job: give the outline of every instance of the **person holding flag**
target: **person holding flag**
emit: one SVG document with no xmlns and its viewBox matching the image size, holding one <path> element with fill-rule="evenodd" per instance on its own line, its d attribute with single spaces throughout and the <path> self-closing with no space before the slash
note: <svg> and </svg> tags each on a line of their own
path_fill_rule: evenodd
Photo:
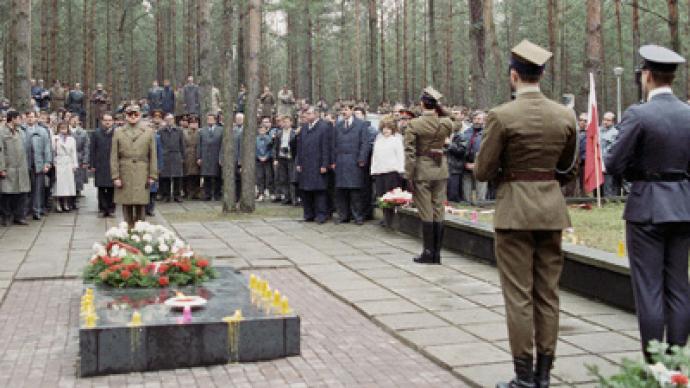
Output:
<svg viewBox="0 0 690 388">
<path fill-rule="evenodd" d="M 598 113 L 595 88 L 594 75 L 590 72 L 590 85 L 586 134 L 586 145 L 584 169 L 583 175 L 584 177 L 584 189 L 585 193 L 591 193 L 596 189 L 597 201 L 598 207 L 601 207 L 601 186 L 604 181 L 603 165 L 601 149 L 601 144 L 599 136 Z"/>
<path fill-rule="evenodd" d="M 638 50 L 643 61 L 639 75 L 639 82 L 647 102 L 629 107 L 625 112 L 619 125 L 619 134 L 606 159 L 607 172 L 613 174 L 622 174 L 632 185 L 623 216 L 626 221 L 626 235 L 631 277 L 643 351 L 648 364 L 655 362 L 648 351 L 648 345 L 653 340 L 665 341 L 670 345 L 685 346 L 690 328 L 690 287 L 688 281 L 688 255 L 690 244 L 690 107 L 675 96 L 671 88 L 678 64 L 684 63 L 685 59 L 672 50 L 654 45 L 645 45 Z"/>
<path fill-rule="evenodd" d="M 509 383 L 498 384 L 498 387 L 549 387 L 559 327 L 559 304 L 558 285 L 564 261 L 561 245 L 562 230 L 571 226 L 565 200 L 560 186 L 575 178 L 578 151 L 576 122 L 573 110 L 545 97 L 540 90 L 539 84 L 546 62 L 551 58 L 552 53 L 528 41 L 524 40 L 513 48 L 510 65 L 510 83 L 516 94 L 515 100 L 495 108 L 489 112 L 484 135 L 475 166 L 475 176 L 480 182 L 498 178 L 497 199 L 494 221 L 495 231 L 495 250 L 505 304 L 509 339 L 516 377 Z M 537 357 L 535 370 L 533 359 L 535 343 Z"/>
</svg>

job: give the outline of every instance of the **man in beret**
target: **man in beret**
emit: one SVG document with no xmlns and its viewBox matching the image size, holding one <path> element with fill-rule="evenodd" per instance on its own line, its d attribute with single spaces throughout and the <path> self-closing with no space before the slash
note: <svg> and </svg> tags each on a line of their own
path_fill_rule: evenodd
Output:
<svg viewBox="0 0 690 388">
<path fill-rule="evenodd" d="M 516 94 L 515 100 L 492 109 L 487 116 L 485 133 L 475 163 L 474 174 L 479 181 L 498 180 L 496 211 L 494 220 L 496 257 L 505 304 L 510 346 L 516 375 L 511 382 L 497 385 L 497 387 L 548 387 L 554 358 L 559 326 L 559 307 L 558 284 L 564 261 L 561 246 L 562 230 L 571 226 L 560 184 L 574 178 L 577 147 L 576 121 L 572 110 L 545 97 L 540 91 L 539 84 L 546 63 L 553 54 L 524 39 L 520 44 L 513 48 L 510 67 L 510 83 Z M 537 356 L 535 373 L 533 358 L 535 343 Z"/>
<path fill-rule="evenodd" d="M 647 362 L 655 362 L 648 351 L 650 341 L 655 340 L 673 345 L 685 346 L 690 328 L 690 289 L 688 283 L 688 254 L 690 243 L 690 108 L 674 95 L 671 87 L 678 64 L 684 63 L 685 59 L 671 50 L 655 45 L 645 45 L 638 50 L 643 60 L 639 80 L 646 103 L 632 106 L 626 110 L 619 125 L 619 135 L 617 141 L 611 148 L 605 160 L 607 173 L 622 174 L 632 185 L 623 216 L 626 221 L 626 235 L 631 277 L 643 351 Z"/>
</svg>

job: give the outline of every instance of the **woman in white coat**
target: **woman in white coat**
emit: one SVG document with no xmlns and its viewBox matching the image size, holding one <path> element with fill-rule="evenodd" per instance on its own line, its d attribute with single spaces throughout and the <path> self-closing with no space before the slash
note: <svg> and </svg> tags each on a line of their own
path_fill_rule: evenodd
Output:
<svg viewBox="0 0 690 388">
<path fill-rule="evenodd" d="M 62 122 L 57 125 L 57 135 L 54 136 L 53 141 L 54 159 L 56 179 L 53 194 L 57 200 L 57 212 L 70 211 L 70 199 L 76 195 L 75 176 L 75 171 L 78 167 L 76 140 L 70 135 L 69 128 L 66 122 Z"/>
</svg>

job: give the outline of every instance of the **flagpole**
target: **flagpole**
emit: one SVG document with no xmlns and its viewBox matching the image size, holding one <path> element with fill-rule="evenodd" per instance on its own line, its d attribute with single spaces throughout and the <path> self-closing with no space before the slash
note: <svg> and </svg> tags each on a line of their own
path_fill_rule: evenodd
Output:
<svg viewBox="0 0 690 388">
<path fill-rule="evenodd" d="M 599 172 L 601 158 L 600 151 L 600 146 L 598 141 L 594 143 L 595 149 L 595 162 L 594 160 L 595 168 L 595 180 L 596 184 L 597 202 L 597 206 L 601 209 L 601 183 L 599 177 L 600 177 Z"/>
</svg>

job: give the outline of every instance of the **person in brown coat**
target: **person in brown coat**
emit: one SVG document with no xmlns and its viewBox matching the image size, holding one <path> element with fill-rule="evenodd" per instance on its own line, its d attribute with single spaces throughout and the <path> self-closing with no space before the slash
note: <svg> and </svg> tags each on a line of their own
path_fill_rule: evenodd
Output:
<svg viewBox="0 0 690 388">
<path fill-rule="evenodd" d="M 113 136 L 110 161 L 112 177 L 115 189 L 114 202 L 122 205 L 124 218 L 131 229 L 136 222 L 145 220 L 145 210 L 150 198 L 150 186 L 158 179 L 157 156 L 155 135 L 152 130 L 144 126 L 140 121 L 141 115 L 139 106 L 132 104 L 125 109 L 126 119 L 126 124 L 116 130 Z"/>
<path fill-rule="evenodd" d="M 185 129 L 184 119 L 180 121 L 183 129 L 185 149 L 184 154 L 184 163 L 183 167 L 184 177 L 184 191 L 187 199 L 200 199 L 201 186 L 200 173 L 200 168 L 197 162 L 197 145 L 199 141 L 199 118 L 195 115 L 185 116 L 188 120 L 188 125 Z"/>
<path fill-rule="evenodd" d="M 498 180 L 496 211 L 494 219 L 496 260 L 499 271 L 505 304 L 509 338 L 516 376 L 511 382 L 497 385 L 497 387 L 548 387 L 558 334 L 559 322 L 558 284 L 564 261 L 561 246 L 561 230 L 570 227 L 570 220 L 560 185 L 574 178 L 577 153 L 576 121 L 572 110 L 545 97 L 539 89 L 539 82 L 546 62 L 553 54 L 525 39 L 513 49 L 510 69 L 510 82 L 516 93 L 515 100 L 492 109 L 488 115 L 485 132 L 475 166 L 475 176 L 480 181 Z M 536 341 L 536 376 L 533 363 L 533 349 Z"/>
</svg>

